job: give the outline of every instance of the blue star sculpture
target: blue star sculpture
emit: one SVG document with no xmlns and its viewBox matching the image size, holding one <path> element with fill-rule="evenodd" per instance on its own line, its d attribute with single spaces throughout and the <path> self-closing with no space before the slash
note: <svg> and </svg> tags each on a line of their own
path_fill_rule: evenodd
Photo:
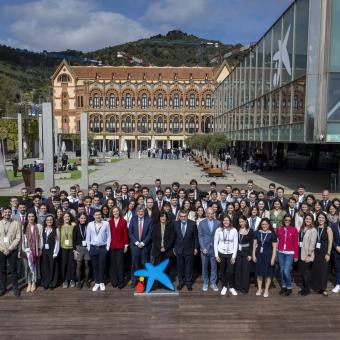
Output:
<svg viewBox="0 0 340 340">
<path fill-rule="evenodd" d="M 175 289 L 171 281 L 168 276 L 164 272 L 164 271 L 167 266 L 169 262 L 169 259 L 167 259 L 162 262 L 159 265 L 155 266 L 150 263 L 146 263 L 145 266 L 146 269 L 139 270 L 135 271 L 134 275 L 140 277 L 148 277 L 146 289 L 146 293 L 149 293 L 152 287 L 155 280 L 159 281 L 161 283 L 169 289 L 174 291 Z"/>
</svg>

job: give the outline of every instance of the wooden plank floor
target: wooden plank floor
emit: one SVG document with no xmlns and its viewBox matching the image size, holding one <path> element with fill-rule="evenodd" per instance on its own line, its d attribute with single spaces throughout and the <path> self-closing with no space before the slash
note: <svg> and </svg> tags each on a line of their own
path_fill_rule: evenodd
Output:
<svg viewBox="0 0 340 340">
<path fill-rule="evenodd" d="M 32 295 L 23 291 L 20 299 L 15 298 L 11 292 L 0 298 L 0 337 L 8 339 L 159 339 L 321 339 L 340 339 L 340 295 L 332 294 L 327 298 L 314 294 L 304 298 L 299 296 L 296 289 L 291 297 L 279 297 L 277 288 L 271 289 L 269 298 L 255 297 L 255 287 L 251 288 L 249 294 L 235 297 L 224 297 L 210 290 L 206 293 L 201 292 L 201 283 L 197 282 L 192 292 L 183 289 L 178 297 L 134 297 L 132 288 L 127 287 L 120 291 L 109 286 L 105 292 L 93 292 L 86 289 L 65 289 L 59 288 L 53 291 L 45 291 L 40 288 Z"/>
</svg>

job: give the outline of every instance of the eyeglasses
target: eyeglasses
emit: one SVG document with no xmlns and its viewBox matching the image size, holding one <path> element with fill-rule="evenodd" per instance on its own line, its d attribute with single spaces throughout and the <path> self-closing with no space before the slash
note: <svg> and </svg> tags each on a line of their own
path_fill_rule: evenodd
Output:
<svg viewBox="0 0 340 340">
<path fill-rule="evenodd" d="M 51 191 L 51 193 L 56 193 L 58 191 Z"/>
</svg>

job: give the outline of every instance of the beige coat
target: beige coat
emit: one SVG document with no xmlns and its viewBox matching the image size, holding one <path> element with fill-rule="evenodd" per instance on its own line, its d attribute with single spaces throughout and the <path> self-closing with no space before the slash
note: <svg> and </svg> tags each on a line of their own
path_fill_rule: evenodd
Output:
<svg viewBox="0 0 340 340">
<path fill-rule="evenodd" d="M 307 229 L 303 238 L 303 240 L 301 250 L 301 260 L 307 262 L 313 262 L 315 254 L 314 253 L 317 237 L 317 230 L 314 228 L 310 228 L 312 229 Z"/>
</svg>

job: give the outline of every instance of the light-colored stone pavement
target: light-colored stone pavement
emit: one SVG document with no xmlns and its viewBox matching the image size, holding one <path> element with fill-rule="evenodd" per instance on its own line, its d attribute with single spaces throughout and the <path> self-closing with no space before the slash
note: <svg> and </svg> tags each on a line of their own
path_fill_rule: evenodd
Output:
<svg viewBox="0 0 340 340">
<path fill-rule="evenodd" d="M 170 184 L 176 180 L 181 184 L 188 184 L 193 177 L 201 184 L 208 184 L 213 180 L 222 185 L 229 184 L 233 185 L 244 184 L 251 178 L 257 186 L 267 190 L 268 186 L 271 181 L 257 174 L 249 173 L 244 173 L 241 168 L 234 166 L 226 173 L 225 177 L 213 179 L 205 174 L 200 168 L 196 166 L 194 162 L 190 162 L 184 159 L 176 160 L 163 160 L 148 158 L 145 157 L 140 159 L 124 159 L 115 163 L 103 163 L 97 165 L 97 170 L 89 175 L 89 180 L 90 184 L 94 182 L 101 184 L 110 184 L 114 181 L 131 185 L 136 182 L 148 185 L 153 184 L 156 178 L 160 178 L 163 184 Z M 81 180 L 56 180 L 55 184 L 60 186 L 63 189 L 68 190 L 71 185 L 79 184 Z M 21 188 L 24 184 L 20 183 L 9 189 L 1 189 L 1 195 L 19 194 Z M 43 187 L 43 181 L 36 181 L 36 187 Z M 291 192 L 292 188 L 286 188 L 287 192 Z"/>
</svg>

